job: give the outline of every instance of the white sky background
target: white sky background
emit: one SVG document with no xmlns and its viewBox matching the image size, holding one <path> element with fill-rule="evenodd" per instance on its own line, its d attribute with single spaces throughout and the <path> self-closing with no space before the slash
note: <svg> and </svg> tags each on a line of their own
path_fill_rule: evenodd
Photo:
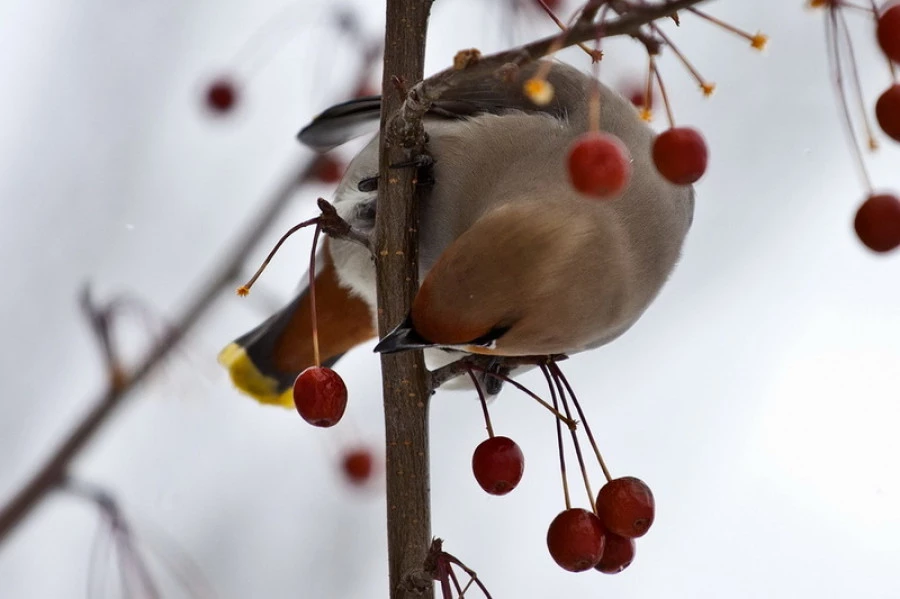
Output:
<svg viewBox="0 0 900 599">
<path fill-rule="evenodd" d="M 900 597 L 900 476 L 896 467 L 900 418 L 900 255 L 880 259 L 860 248 L 849 225 L 863 193 L 842 131 L 827 74 L 821 16 L 802 9 L 803 2 L 719 0 L 707 6 L 714 14 L 774 37 L 769 52 L 759 56 L 735 38 L 687 17 L 674 39 L 719 89 L 713 100 L 704 100 L 670 55 L 662 63 L 680 122 L 703 128 L 712 151 L 710 171 L 698 188 L 696 219 L 680 267 L 661 297 L 634 329 L 614 344 L 565 363 L 615 475 L 635 474 L 651 484 L 657 499 L 657 521 L 625 574 L 569 574 L 555 566 L 545 548 L 546 527 L 562 506 L 552 420 L 531 401 L 507 388 L 492 410 L 496 430 L 517 439 L 526 454 L 526 474 L 519 488 L 505 499 L 484 495 L 470 473 L 471 452 L 484 435 L 479 405 L 464 393 L 438 393 L 432 407 L 434 533 L 446 539 L 446 548 L 477 569 L 495 597 L 735 598 Z M 89 279 L 102 299 L 123 291 L 145 302 L 164 318 L 173 316 L 279 179 L 308 154 L 292 137 L 316 112 L 348 93 L 357 52 L 326 27 L 333 4 L 219 1 L 178 2 L 3 0 L 0 4 L 0 230 L 4 261 L 0 420 L 0 498 L 11 495 L 90 405 L 104 377 L 94 343 L 77 309 L 76 292 Z M 365 347 L 339 364 L 352 396 L 344 423 L 326 432 L 307 426 L 292 412 L 261 408 L 235 393 L 214 361 L 218 349 L 287 299 L 304 267 L 309 235 L 283 250 L 253 296 L 244 301 L 226 293 L 190 341 L 106 428 L 77 464 L 77 475 L 112 490 L 137 530 L 169 536 L 199 563 L 221 598 L 386 597 L 387 589 L 383 498 L 347 489 L 335 466 L 340 447 L 359 440 L 381 443 L 377 358 Z M 58 495 L 47 502 L 0 549 L 0 598 L 63 599 L 85 596 L 96 511 L 78 499 Z M 517 25 L 483 0 L 437 0 L 432 23 L 428 71 L 444 67 L 458 48 L 499 49 L 515 32 L 529 38 L 550 28 Z M 285 46 L 248 82 L 240 109 L 233 119 L 206 119 L 197 99 L 208 76 L 253 62 L 234 57 L 245 41 L 277 14 L 277 26 L 263 34 L 265 49 Z M 870 107 L 889 79 L 862 26 L 857 45 Z M 613 83 L 644 65 L 639 46 L 623 43 L 609 46 L 603 74 Z M 248 261 L 253 268 L 283 228 L 314 212 L 314 198 L 331 191 L 308 189 Z M 900 190 L 897 146 L 870 161 L 876 185 Z M 383 6 L 359 0 L 366 30 L 380 36 Z M 146 341 L 141 322 L 125 318 L 124 343 L 133 351 Z M 565 55 L 584 68 L 586 57 Z"/>
</svg>

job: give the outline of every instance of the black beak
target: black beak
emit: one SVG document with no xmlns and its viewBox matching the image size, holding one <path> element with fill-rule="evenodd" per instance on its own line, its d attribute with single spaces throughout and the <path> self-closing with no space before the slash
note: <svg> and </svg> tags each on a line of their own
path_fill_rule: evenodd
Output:
<svg viewBox="0 0 900 599">
<path fill-rule="evenodd" d="M 408 315 L 405 320 L 393 330 L 389 333 L 375 346 L 374 351 L 378 353 L 394 353 L 409 350 L 433 347 L 435 344 L 423 338 L 418 332 L 414 330 L 411 319 Z"/>
</svg>

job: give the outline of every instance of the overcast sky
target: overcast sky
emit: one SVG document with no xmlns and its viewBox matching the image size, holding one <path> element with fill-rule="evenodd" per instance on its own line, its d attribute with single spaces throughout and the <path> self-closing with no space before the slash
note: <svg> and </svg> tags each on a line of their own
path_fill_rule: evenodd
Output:
<svg viewBox="0 0 900 599">
<path fill-rule="evenodd" d="M 501 499 L 484 495 L 470 473 L 471 452 L 484 435 L 479 405 L 466 393 L 439 392 L 432 404 L 433 528 L 452 552 L 476 569 L 495 597 L 727 598 L 900 598 L 900 478 L 895 460 L 900 453 L 900 254 L 877 258 L 860 247 L 849 224 L 864 191 L 852 162 L 828 78 L 821 15 L 805 9 L 801 0 L 718 0 L 707 7 L 716 15 L 772 36 L 771 49 L 760 56 L 740 40 L 687 16 L 674 38 L 719 91 L 706 101 L 670 54 L 662 62 L 680 123 L 701 127 L 711 147 L 710 171 L 697 189 L 696 215 L 681 264 L 659 299 L 634 329 L 612 345 L 568 361 L 563 368 L 579 391 L 614 475 L 636 475 L 651 484 L 657 500 L 657 522 L 638 545 L 636 562 L 622 575 L 571 574 L 556 567 L 545 550 L 546 527 L 562 506 L 552 420 L 528 399 L 507 388 L 492 409 L 495 429 L 518 440 L 526 456 L 526 474 L 518 490 Z M 77 291 L 89 279 L 101 299 L 124 293 L 150 308 L 159 324 L 174 316 L 251 215 L 307 153 L 292 137 L 318 111 L 348 94 L 359 51 L 330 27 L 336 6 L 359 9 L 366 32 L 380 36 L 383 6 L 364 0 L 343 3 L 214 1 L 0 0 L 0 232 L 4 261 L 0 420 L 0 499 L 11 495 L 89 407 L 104 377 L 94 342 L 77 309 Z M 342 446 L 381 442 L 379 376 L 371 345 L 351 353 L 339 364 L 352 396 L 344 423 L 326 432 L 307 426 L 291 411 L 260 407 L 235 393 L 214 358 L 220 348 L 287 299 L 304 267 L 308 237 L 287 247 L 247 301 L 226 292 L 190 340 L 106 427 L 76 465 L 76 475 L 111 490 L 140 535 L 154 548 L 167 538 L 198 563 L 221 598 L 387 597 L 384 506 L 380 488 L 361 494 L 346 487 L 335 465 Z M 58 495 L 43 504 L 0 549 L 0 598 L 66 599 L 85 596 L 97 516 L 90 504 Z M 456 49 L 476 46 L 487 52 L 551 29 L 535 12 L 531 24 L 509 19 L 494 0 L 438 0 L 433 16 L 428 71 L 445 67 Z M 245 80 L 244 97 L 233 119 L 210 119 L 199 107 L 204 82 L 225 69 Z M 890 81 L 866 22 L 852 14 L 869 106 Z M 610 84 L 641 73 L 641 47 L 628 42 L 609 45 L 602 75 Z M 309 187 L 248 260 L 252 268 L 284 228 L 314 213 L 314 198 L 332 190 Z M 900 190 L 897 145 L 869 160 L 876 186 Z M 141 317 L 124 316 L 122 335 L 130 356 L 149 340 Z M 564 56 L 584 69 L 588 60 L 574 52 Z"/>
</svg>

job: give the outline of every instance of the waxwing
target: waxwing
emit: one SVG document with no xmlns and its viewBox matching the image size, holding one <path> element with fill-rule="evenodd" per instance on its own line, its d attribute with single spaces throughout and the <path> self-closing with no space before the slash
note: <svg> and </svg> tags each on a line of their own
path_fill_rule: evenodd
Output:
<svg viewBox="0 0 900 599">
<path fill-rule="evenodd" d="M 693 188 L 670 184 L 659 175 L 650 159 L 654 134 L 627 100 L 580 71 L 562 63 L 541 61 L 522 67 L 517 77 L 503 79 L 492 75 L 450 89 L 426 116 L 427 152 L 434 162 L 417 178 L 429 191 L 420 205 L 420 288 L 409 316 L 375 347 L 380 352 L 436 347 L 504 356 L 570 354 L 609 343 L 632 326 L 655 298 L 675 266 L 693 217 Z M 291 405 L 290 387 L 297 374 L 312 364 L 308 300 L 305 290 L 284 309 L 225 348 L 219 357 L 240 389 L 263 402 Z M 376 305 L 374 264 L 366 248 L 347 240 L 328 239 L 320 257 L 316 285 L 321 353 L 326 364 L 333 364 L 344 352 L 376 335 L 373 319 Z M 600 87 L 600 129 L 619 137 L 631 153 L 632 179 L 618 197 L 600 200 L 579 194 L 570 183 L 565 160 L 573 140 L 589 130 L 590 98 L 595 85 Z M 332 202 L 340 215 L 360 231 L 370 234 L 374 227 L 378 181 L 378 140 L 377 135 L 350 163 Z M 299 140 L 316 149 L 329 149 L 378 124 L 380 97 L 357 99 L 328 109 L 299 133 Z M 546 106 L 535 106 L 523 92 L 523 82 L 541 69 L 556 93 Z M 454 360 L 459 354 L 437 349 L 425 352 L 430 368 Z"/>
</svg>

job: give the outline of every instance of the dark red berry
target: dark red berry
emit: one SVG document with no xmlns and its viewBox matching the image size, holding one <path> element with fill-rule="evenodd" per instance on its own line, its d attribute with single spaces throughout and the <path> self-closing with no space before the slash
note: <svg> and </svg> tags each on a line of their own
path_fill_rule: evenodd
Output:
<svg viewBox="0 0 900 599">
<path fill-rule="evenodd" d="M 652 156 L 654 164 L 662 176 L 674 184 L 683 185 L 689 185 L 700 179 L 706 171 L 708 160 L 708 150 L 703 137 L 696 129 L 684 127 L 677 127 L 666 130 L 659 135 L 654 142 L 652 150 Z"/>
<path fill-rule="evenodd" d="M 642 536 L 648 531 L 654 520 L 655 504 L 651 490 L 644 482 L 634 477 L 622 477 L 608 482 L 599 491 L 596 503 L 596 512 L 603 524 L 610 532 L 626 538 L 634 538 Z"/>
<path fill-rule="evenodd" d="M 341 377 L 330 368 L 313 366 L 306 369 L 296 378 L 293 388 L 293 396 L 296 409 L 303 419 L 314 426 L 323 427 L 331 427 L 338 423 L 344 414 L 347 402 L 347 389 Z"/>
<path fill-rule="evenodd" d="M 633 539 L 622 537 L 607 531 L 604 551 L 600 561 L 594 568 L 602 573 L 611 574 L 615 574 L 621 572 L 631 564 L 634 558 L 635 552 L 635 543 Z"/>
<path fill-rule="evenodd" d="M 225 78 L 220 78 L 215 80 L 208 86 L 206 94 L 206 103 L 208 108 L 213 111 L 219 113 L 225 113 L 231 111 L 237 102 L 238 94 L 237 88 L 232 80 Z"/>
<path fill-rule="evenodd" d="M 547 543 L 549 551 L 556 563 L 568 571 L 577 572 L 588 570 L 598 564 L 604 552 L 606 531 L 600 521 L 594 513 L 580 508 L 570 508 L 558 514 L 549 527 L 547 537 Z"/>
<path fill-rule="evenodd" d="M 372 452 L 367 448 L 356 448 L 348 451 L 344 454 L 342 464 L 345 475 L 350 482 L 361 486 L 370 480 L 373 470 L 373 459 Z"/>
<path fill-rule="evenodd" d="M 878 19 L 876 32 L 879 45 L 885 54 L 893 61 L 900 63 L 900 4 L 894 3 L 882 11 L 881 15 Z"/>
<path fill-rule="evenodd" d="M 878 122 L 882 130 L 890 137 L 896 141 L 900 141 L 900 84 L 894 84 L 883 93 L 877 101 L 875 109 Z"/>
<path fill-rule="evenodd" d="M 332 156 L 322 155 L 316 161 L 311 171 L 311 175 L 320 182 L 328 184 L 333 184 L 339 182 L 343 175 L 345 168 L 343 164 Z"/>
<path fill-rule="evenodd" d="M 567 159 L 568 173 L 573 186 L 580 193 L 600 198 L 611 198 L 621 193 L 629 182 L 632 169 L 629 152 L 623 142 L 616 136 L 605 133 L 590 132 L 581 136 L 573 142 Z"/>
<path fill-rule="evenodd" d="M 473 454 L 472 465 L 474 475 L 479 485 L 488 493 L 494 495 L 505 495 L 514 489 L 521 480 L 524 469 L 524 456 L 519 446 L 511 439 L 501 436 L 494 436 L 479 444 Z"/>
<path fill-rule="evenodd" d="M 876 252 L 887 252 L 900 246 L 900 200 L 897 196 L 890 194 L 877 194 L 869 197 L 858 209 L 854 222 L 854 228 L 860 240 L 870 249 Z"/>
</svg>

